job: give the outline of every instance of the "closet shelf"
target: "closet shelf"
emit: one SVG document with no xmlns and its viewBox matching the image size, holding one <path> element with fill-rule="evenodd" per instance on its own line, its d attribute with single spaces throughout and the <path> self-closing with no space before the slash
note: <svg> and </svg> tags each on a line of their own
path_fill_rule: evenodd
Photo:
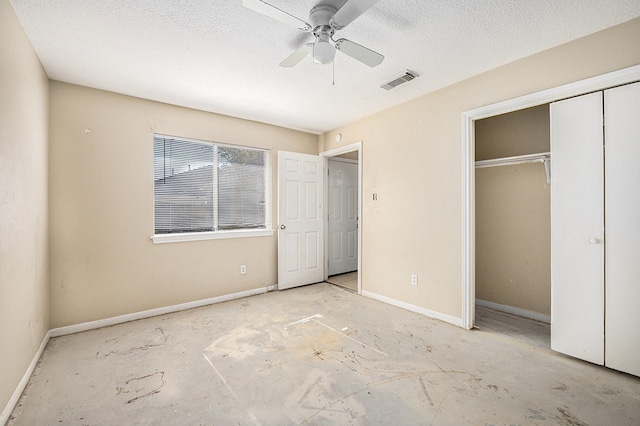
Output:
<svg viewBox="0 0 640 426">
<path fill-rule="evenodd" d="M 546 152 L 542 153 L 530 154 L 508 157 L 476 161 L 475 164 L 475 168 L 483 168 L 512 165 L 540 162 L 544 164 L 547 180 L 547 184 L 550 184 L 551 179 L 550 172 L 550 152 Z"/>
</svg>

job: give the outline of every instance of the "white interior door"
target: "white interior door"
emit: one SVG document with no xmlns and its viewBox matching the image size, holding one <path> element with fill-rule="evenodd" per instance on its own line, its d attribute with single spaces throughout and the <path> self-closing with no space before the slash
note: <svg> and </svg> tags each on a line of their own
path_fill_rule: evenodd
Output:
<svg viewBox="0 0 640 426">
<path fill-rule="evenodd" d="M 602 128 L 603 100 L 602 91 L 551 104 L 551 238 L 551 348 L 557 351 L 598 364 L 604 364 L 604 209 L 603 132 Z"/>
<path fill-rule="evenodd" d="M 323 164 L 319 156 L 281 151 L 278 154 L 278 228 L 278 288 L 281 290 L 324 280 L 323 257 L 324 252 L 323 233 L 323 184 Z"/>
<path fill-rule="evenodd" d="M 358 167 L 357 163 L 346 162 L 338 160 L 329 159 L 329 195 L 328 199 L 329 205 L 328 236 L 329 240 L 328 249 L 328 274 L 333 275 L 356 271 L 358 266 L 357 248 L 358 206 L 357 200 L 358 190 Z"/>
<path fill-rule="evenodd" d="M 605 152 L 606 190 L 605 194 L 606 232 L 606 325 L 605 352 L 606 366 L 640 376 L 640 288 L 640 83 L 605 90 Z"/>
</svg>

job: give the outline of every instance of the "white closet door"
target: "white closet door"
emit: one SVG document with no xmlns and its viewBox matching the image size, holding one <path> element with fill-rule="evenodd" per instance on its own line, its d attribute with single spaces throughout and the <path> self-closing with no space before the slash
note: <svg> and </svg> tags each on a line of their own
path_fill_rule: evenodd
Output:
<svg viewBox="0 0 640 426">
<path fill-rule="evenodd" d="M 604 212 L 602 101 L 603 93 L 599 92 L 551 104 L 551 233 L 551 348 L 557 351 L 598 364 L 604 364 Z"/>
<path fill-rule="evenodd" d="M 605 135 L 606 205 L 606 323 L 605 352 L 606 366 L 640 376 L 640 176 L 640 82 L 605 91 Z"/>
</svg>

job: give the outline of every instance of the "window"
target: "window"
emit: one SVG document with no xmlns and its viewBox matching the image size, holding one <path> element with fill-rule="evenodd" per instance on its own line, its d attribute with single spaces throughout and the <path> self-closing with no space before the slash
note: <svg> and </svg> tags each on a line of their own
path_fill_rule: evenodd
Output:
<svg viewBox="0 0 640 426">
<path fill-rule="evenodd" d="M 181 139 L 156 134 L 154 141 L 154 242 L 163 242 L 246 236 L 272 235 L 270 220 L 270 171 L 269 151 L 252 148 Z"/>
</svg>

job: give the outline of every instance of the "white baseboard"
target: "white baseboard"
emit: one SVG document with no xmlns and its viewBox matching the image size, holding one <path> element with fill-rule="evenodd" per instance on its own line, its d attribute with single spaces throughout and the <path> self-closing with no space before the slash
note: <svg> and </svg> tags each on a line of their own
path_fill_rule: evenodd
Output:
<svg viewBox="0 0 640 426">
<path fill-rule="evenodd" d="M 81 332 L 100 328 L 152 317 L 191 309 L 214 304 L 242 298 L 265 293 L 268 291 L 268 287 L 254 289 L 190 302 L 159 308 L 137 312 L 109 318 L 92 321 L 63 327 L 55 328 L 51 330 L 51 337 L 57 337 Z"/>
<path fill-rule="evenodd" d="M 14 392 L 3 410 L 0 414 L 0 425 L 4 425 L 8 422 L 9 418 L 28 383 L 31 376 L 36 367 L 45 348 L 51 337 L 51 331 L 48 331 L 45 335 L 41 344 L 33 359 Z"/>
<path fill-rule="evenodd" d="M 551 319 L 550 315 L 540 313 L 520 308 L 496 303 L 480 299 L 476 299 L 476 305 L 486 307 L 494 310 L 503 312 L 538 321 L 543 322 L 549 324 L 551 323 Z"/>
<path fill-rule="evenodd" d="M 363 290 L 361 295 L 395 306 L 436 319 L 461 327 L 463 327 L 462 319 L 446 314 L 424 308 L 404 302 L 374 293 L 369 291 Z"/>
</svg>

